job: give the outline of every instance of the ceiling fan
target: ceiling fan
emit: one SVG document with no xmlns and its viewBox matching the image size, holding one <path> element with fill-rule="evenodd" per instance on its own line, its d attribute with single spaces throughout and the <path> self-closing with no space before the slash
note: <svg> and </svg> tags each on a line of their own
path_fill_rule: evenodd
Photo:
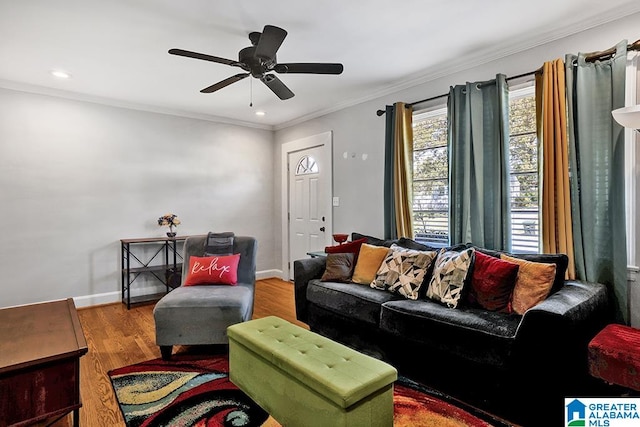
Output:
<svg viewBox="0 0 640 427">
<path fill-rule="evenodd" d="M 201 90 L 202 93 L 212 93 L 249 76 L 259 79 L 281 99 L 285 100 L 293 97 L 294 93 L 274 74 L 269 73 L 273 71 L 280 74 L 294 73 L 301 74 L 332 74 L 337 75 L 343 73 L 343 65 L 339 63 L 277 63 L 276 54 L 288 33 L 284 29 L 266 24 L 262 32 L 251 32 L 249 36 L 252 46 L 239 50 L 238 61 L 175 48 L 168 51 L 170 54 L 219 63 L 240 68 L 246 72 L 237 74 L 214 84 Z"/>
</svg>

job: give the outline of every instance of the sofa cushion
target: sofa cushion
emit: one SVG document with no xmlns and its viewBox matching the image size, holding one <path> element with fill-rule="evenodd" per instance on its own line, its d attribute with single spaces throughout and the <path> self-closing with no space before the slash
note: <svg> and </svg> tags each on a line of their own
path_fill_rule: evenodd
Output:
<svg viewBox="0 0 640 427">
<path fill-rule="evenodd" d="M 532 254 L 512 253 L 497 251 L 475 246 L 469 243 L 466 247 L 473 247 L 475 250 L 500 259 L 502 253 L 512 257 L 540 263 L 551 263 L 556 264 L 556 272 L 555 277 L 551 291 L 551 293 L 554 293 L 564 286 L 566 272 L 568 267 L 568 258 L 566 254 Z"/>
<path fill-rule="evenodd" d="M 519 269 L 515 286 L 509 306 L 509 312 L 520 314 L 524 314 L 525 311 L 546 299 L 549 294 L 552 287 L 556 271 L 556 264 L 539 263 L 512 257 L 502 254 L 500 258 L 519 264 Z"/>
<path fill-rule="evenodd" d="M 424 244 L 420 243 L 408 238 L 402 237 L 398 239 L 397 244 L 399 246 L 409 249 L 424 251 L 437 251 L 440 249 Z"/>
<path fill-rule="evenodd" d="M 461 297 L 462 291 L 467 280 L 470 274 L 473 258 L 474 248 L 469 248 L 460 252 L 443 249 L 439 252 L 436 260 L 434 266 L 433 274 L 429 283 L 426 295 L 430 299 L 441 302 L 451 308 L 456 308 Z"/>
<path fill-rule="evenodd" d="M 496 258 L 500 258 L 500 255 L 504 252 L 498 251 L 476 246 L 471 244 L 470 244 L 466 246 L 469 247 L 473 247 L 477 254 L 477 252 L 481 252 L 486 255 Z"/>
<path fill-rule="evenodd" d="M 387 256 L 389 252 L 389 249 L 385 247 L 371 245 L 364 243 L 361 247 L 357 262 L 353 273 L 352 282 L 365 285 L 370 285 L 375 278 L 378 270 L 383 261 Z"/>
<path fill-rule="evenodd" d="M 357 260 L 361 245 L 367 241 L 363 238 L 361 239 L 355 240 L 340 245 L 330 246 L 325 247 L 325 251 L 327 254 L 334 253 L 354 253 L 354 261 L 358 261 Z"/>
<path fill-rule="evenodd" d="M 507 253 L 508 256 L 538 263 L 552 263 L 556 265 L 555 277 L 553 283 L 550 293 L 554 293 L 564 286 L 566 272 L 568 267 L 568 256 L 565 254 L 515 254 Z"/>
<path fill-rule="evenodd" d="M 380 266 L 371 287 L 382 290 L 387 290 L 391 292 L 400 294 L 406 298 L 416 300 L 429 268 L 438 253 L 434 251 L 419 251 L 403 248 L 393 244 L 391 250 Z"/>
<path fill-rule="evenodd" d="M 321 281 L 351 282 L 352 273 L 354 266 L 354 262 L 355 254 L 347 252 L 348 253 L 331 253 L 327 254 L 326 261 L 325 270 L 322 276 Z"/>
<path fill-rule="evenodd" d="M 372 236 L 361 234 L 356 232 L 352 232 L 352 241 L 362 239 L 366 239 L 365 243 L 377 246 L 382 246 L 391 247 L 392 244 L 397 243 L 398 239 L 388 239 L 386 240 L 377 238 Z"/>
<path fill-rule="evenodd" d="M 355 284 L 340 283 L 334 282 L 323 282 L 317 279 L 309 282 L 307 289 L 307 298 L 309 302 L 344 316 L 378 326 L 379 324 L 381 307 L 382 303 L 401 298 L 390 293 Z"/>
<path fill-rule="evenodd" d="M 465 303 L 472 307 L 483 308 L 492 311 L 506 311 L 515 285 L 520 265 L 488 255 L 476 249 L 475 254 L 475 258 L 471 280 L 465 299 Z"/>
<path fill-rule="evenodd" d="M 383 303 L 380 324 L 381 329 L 392 334 L 446 353 L 453 353 L 462 358 L 480 363 L 487 363 L 500 368 L 506 368 L 515 340 L 516 331 L 522 317 L 505 313 L 493 312 L 482 309 L 463 307 L 453 310 L 436 302 L 428 300 L 397 300 Z"/>
</svg>

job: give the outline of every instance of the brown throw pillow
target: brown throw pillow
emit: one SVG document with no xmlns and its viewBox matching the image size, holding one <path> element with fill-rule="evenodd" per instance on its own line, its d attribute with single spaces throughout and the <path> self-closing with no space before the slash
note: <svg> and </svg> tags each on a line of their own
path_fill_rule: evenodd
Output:
<svg viewBox="0 0 640 427">
<path fill-rule="evenodd" d="M 518 264 L 519 268 L 516 283 L 508 309 L 509 313 L 523 314 L 530 308 L 536 305 L 547 298 L 553 285 L 556 273 L 556 264 L 550 264 L 533 262 L 501 254 L 501 259 Z"/>
<path fill-rule="evenodd" d="M 360 250 L 353 275 L 352 282 L 360 284 L 369 285 L 375 278 L 378 270 L 383 261 L 389 253 L 390 249 L 386 247 L 370 245 L 365 243 L 360 248 Z"/>
<path fill-rule="evenodd" d="M 354 266 L 355 253 L 330 253 L 327 255 L 325 271 L 320 281 L 350 282 Z"/>
</svg>

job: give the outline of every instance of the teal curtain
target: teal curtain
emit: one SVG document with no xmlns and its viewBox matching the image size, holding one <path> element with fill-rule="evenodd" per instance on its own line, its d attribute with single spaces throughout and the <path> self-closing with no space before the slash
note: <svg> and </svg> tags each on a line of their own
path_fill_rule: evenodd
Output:
<svg viewBox="0 0 640 427">
<path fill-rule="evenodd" d="M 587 63 L 584 54 L 567 55 L 565 61 L 566 73 L 569 139 L 571 202 L 576 271 L 576 277 L 581 280 L 603 283 L 609 286 L 614 303 L 613 307 L 616 321 L 629 323 L 626 265 L 627 261 L 626 246 L 624 160 L 624 129 L 612 119 L 611 110 L 624 106 L 625 88 L 625 74 L 627 55 L 627 40 L 617 44 L 617 51 L 612 59 Z"/>
<path fill-rule="evenodd" d="M 510 215 L 508 139 L 508 88 L 505 75 L 499 74 L 495 80 L 458 85 L 450 89 L 448 101 L 450 185 L 450 244 L 471 242 L 476 245 L 495 250 L 510 250 L 511 220 Z"/>
<path fill-rule="evenodd" d="M 384 177 L 384 239 L 397 239 L 396 219 L 394 195 L 394 145 L 395 107 L 387 105 L 385 117 L 385 154 Z"/>
</svg>

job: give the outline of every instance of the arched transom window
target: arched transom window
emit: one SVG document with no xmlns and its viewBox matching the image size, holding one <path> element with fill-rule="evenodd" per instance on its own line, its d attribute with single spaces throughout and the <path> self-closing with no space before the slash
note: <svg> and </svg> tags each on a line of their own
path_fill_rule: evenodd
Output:
<svg viewBox="0 0 640 427">
<path fill-rule="evenodd" d="M 310 156 L 304 155 L 299 161 L 296 168 L 296 175 L 300 175 L 318 173 L 319 171 L 318 166 L 314 158 Z"/>
</svg>

